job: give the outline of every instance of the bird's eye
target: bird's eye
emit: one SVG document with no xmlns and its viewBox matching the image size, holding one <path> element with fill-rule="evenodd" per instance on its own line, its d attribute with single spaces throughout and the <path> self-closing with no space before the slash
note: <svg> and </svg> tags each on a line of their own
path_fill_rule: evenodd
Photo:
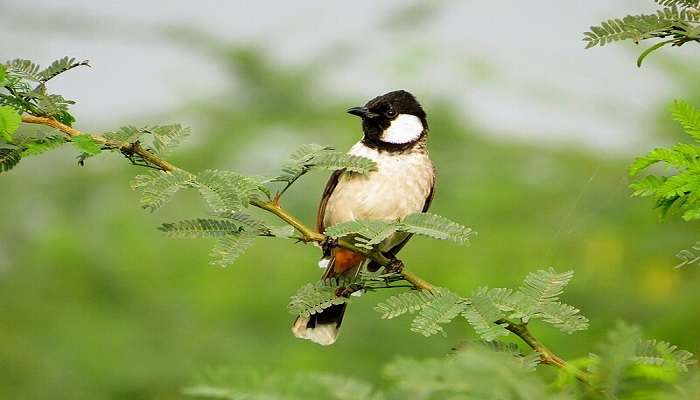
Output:
<svg viewBox="0 0 700 400">
<path fill-rule="evenodd" d="M 388 117 L 392 118 L 396 116 L 397 114 L 397 113 L 393 108 L 390 107 L 385 111 L 385 115 Z"/>
</svg>

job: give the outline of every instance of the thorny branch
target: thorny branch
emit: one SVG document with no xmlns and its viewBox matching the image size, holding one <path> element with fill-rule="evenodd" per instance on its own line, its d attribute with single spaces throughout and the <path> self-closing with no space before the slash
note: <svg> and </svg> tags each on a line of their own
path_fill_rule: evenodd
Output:
<svg viewBox="0 0 700 400">
<path fill-rule="evenodd" d="M 541 363 L 554 366 L 571 372 L 577 379 L 586 384 L 590 384 L 590 379 L 587 373 L 568 364 L 536 339 L 531 333 L 525 323 L 517 323 L 507 320 L 500 320 L 493 323 L 505 324 L 505 328 L 520 338 L 533 350 L 539 354 Z M 251 205 L 271 213 L 291 226 L 300 233 L 302 242 L 321 244 L 326 241 L 326 236 L 308 227 L 281 207 L 279 203 L 279 197 L 269 201 L 253 199 Z M 100 135 L 90 135 L 95 141 L 111 149 L 117 149 L 126 155 L 137 155 L 142 158 L 147 165 L 166 172 L 172 172 L 180 169 L 179 168 L 145 149 L 137 142 L 121 145 L 115 145 Z M 65 134 L 69 139 L 78 136 L 85 134 L 52 118 L 29 115 L 24 114 L 21 119 L 25 123 L 45 125 L 53 128 Z M 375 261 L 385 267 L 389 267 L 400 261 L 387 257 L 379 251 L 358 247 L 351 241 L 341 239 L 337 241 L 338 246 L 360 253 Z M 426 290 L 436 289 L 434 285 L 405 269 L 401 269 L 399 272 L 403 279 L 410 283 L 415 289 Z"/>
</svg>

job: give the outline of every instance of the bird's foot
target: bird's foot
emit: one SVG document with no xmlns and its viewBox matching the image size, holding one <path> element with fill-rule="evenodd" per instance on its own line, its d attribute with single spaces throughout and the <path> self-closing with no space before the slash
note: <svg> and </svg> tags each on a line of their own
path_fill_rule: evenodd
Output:
<svg viewBox="0 0 700 400">
<path fill-rule="evenodd" d="M 335 247 L 337 247 L 338 239 L 326 236 L 326 237 L 320 244 L 322 250 L 324 255 L 326 255 L 330 254 L 332 249 Z"/>
<path fill-rule="evenodd" d="M 397 259 L 393 259 L 391 262 L 384 267 L 387 274 L 400 274 L 404 268 L 404 264 L 401 260 Z"/>
</svg>

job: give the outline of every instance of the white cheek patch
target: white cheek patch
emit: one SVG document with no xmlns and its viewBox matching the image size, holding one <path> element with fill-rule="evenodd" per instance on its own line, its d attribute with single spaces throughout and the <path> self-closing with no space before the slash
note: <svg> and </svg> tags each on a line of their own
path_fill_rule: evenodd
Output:
<svg viewBox="0 0 700 400">
<path fill-rule="evenodd" d="M 382 141 L 395 144 L 403 144 L 411 142 L 419 138 L 424 129 L 421 120 L 416 116 L 409 114 L 401 114 L 392 121 L 390 126 L 384 131 L 381 137 Z"/>
</svg>

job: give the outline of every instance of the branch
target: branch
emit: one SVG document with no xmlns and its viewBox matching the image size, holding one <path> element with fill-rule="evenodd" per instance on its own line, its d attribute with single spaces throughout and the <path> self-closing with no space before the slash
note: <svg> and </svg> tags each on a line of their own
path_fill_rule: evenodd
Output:
<svg viewBox="0 0 700 400">
<path fill-rule="evenodd" d="M 103 135 L 89 135 L 97 143 L 102 144 L 111 149 L 118 149 L 126 155 L 137 155 L 147 162 L 152 164 L 161 170 L 171 172 L 179 169 L 167 161 L 162 159 L 140 146 L 139 141 L 123 145 L 116 145 L 109 142 Z M 24 114 L 21 120 L 26 123 L 37 124 L 48 126 L 58 130 L 66 135 L 69 139 L 78 136 L 85 134 L 53 118 Z"/>
<path fill-rule="evenodd" d="M 511 321 L 503 320 L 494 323 L 508 324 L 504 327 L 517 336 L 536 352 L 538 353 L 543 364 L 555 366 L 572 372 L 577 379 L 587 384 L 590 384 L 590 377 L 584 372 L 568 364 L 536 339 L 529 331 L 526 324 L 518 324 Z M 383 266 L 388 268 L 398 263 L 400 267 L 400 275 L 416 289 L 427 290 L 433 290 L 436 286 L 414 274 L 402 268 L 403 264 L 400 260 L 388 258 L 380 251 L 358 247 L 351 241 L 339 238 L 336 245 L 364 255 Z M 308 227 L 281 207 L 278 200 L 266 201 L 254 199 L 249 204 L 273 214 L 291 226 L 301 234 L 301 240 L 306 243 L 322 244 L 328 240 L 326 236 Z M 102 144 L 112 149 L 118 149 L 126 154 L 136 154 L 162 171 L 171 172 L 180 169 L 174 165 L 141 147 L 138 141 L 133 143 L 119 146 L 110 146 L 110 142 L 102 135 L 90 135 L 95 142 Z M 60 131 L 70 138 L 85 134 L 52 118 L 29 115 L 22 115 L 22 121 L 26 123 L 45 125 Z"/>
</svg>

